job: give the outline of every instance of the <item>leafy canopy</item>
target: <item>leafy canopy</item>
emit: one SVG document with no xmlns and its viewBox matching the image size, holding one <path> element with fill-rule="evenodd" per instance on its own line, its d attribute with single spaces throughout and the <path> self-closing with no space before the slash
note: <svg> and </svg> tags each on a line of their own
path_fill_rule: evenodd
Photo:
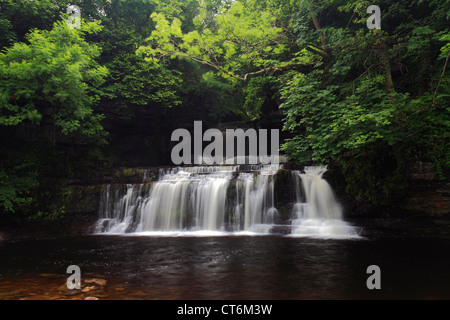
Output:
<svg viewBox="0 0 450 320">
<path fill-rule="evenodd" d="M 34 30 L 27 35 L 28 43 L 17 42 L 0 55 L 0 125 L 7 126 L 16 126 L 25 122 L 38 125 L 44 120 L 49 121 L 56 125 L 64 135 L 79 133 L 88 137 L 102 137 L 103 129 L 100 123 L 103 115 L 95 114 L 92 107 L 95 102 L 99 101 L 101 92 L 96 90 L 103 82 L 108 73 L 107 69 L 97 63 L 95 59 L 100 55 L 100 47 L 86 42 L 84 35 L 100 31 L 102 27 L 96 22 L 83 23 L 81 30 L 69 29 L 64 21 L 54 23 L 53 30 Z"/>
<path fill-rule="evenodd" d="M 138 52 L 147 56 L 147 60 L 155 64 L 162 63 L 174 58 L 183 58 L 193 60 L 211 67 L 217 70 L 218 74 L 226 78 L 246 80 L 248 75 L 266 72 L 283 64 L 277 57 L 288 50 L 290 44 L 276 13 L 278 9 L 274 6 L 270 6 L 270 2 L 251 0 L 232 1 L 218 7 L 212 12 L 206 7 L 201 7 L 199 13 L 193 20 L 195 27 L 194 31 L 182 32 L 182 23 L 180 19 L 174 18 L 171 23 L 164 14 L 153 12 L 151 17 L 156 25 L 148 39 L 149 45 L 140 47 Z"/>
</svg>

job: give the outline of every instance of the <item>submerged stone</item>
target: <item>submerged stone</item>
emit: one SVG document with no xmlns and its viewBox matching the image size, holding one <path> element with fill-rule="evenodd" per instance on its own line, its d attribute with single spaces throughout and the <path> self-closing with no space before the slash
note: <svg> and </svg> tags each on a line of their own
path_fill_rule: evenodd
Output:
<svg viewBox="0 0 450 320">
<path fill-rule="evenodd" d="M 97 286 L 89 286 L 87 287 L 86 287 L 82 289 L 81 288 L 81 292 L 85 293 L 88 292 L 95 290 L 99 289 L 98 288 Z"/>
<path fill-rule="evenodd" d="M 91 278 L 93 279 L 87 279 L 83 281 L 88 284 L 92 284 L 100 286 L 104 286 L 108 283 L 107 282 L 105 279 L 95 278 Z"/>
</svg>

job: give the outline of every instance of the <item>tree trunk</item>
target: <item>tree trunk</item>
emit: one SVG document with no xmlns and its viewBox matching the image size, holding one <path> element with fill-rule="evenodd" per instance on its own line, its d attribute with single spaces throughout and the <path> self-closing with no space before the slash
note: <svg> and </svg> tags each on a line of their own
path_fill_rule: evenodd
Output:
<svg viewBox="0 0 450 320">
<path fill-rule="evenodd" d="M 319 21 L 313 10 L 310 8 L 309 7 L 309 11 L 311 14 L 312 20 L 316 29 L 319 33 L 319 36 L 321 40 L 324 52 L 325 51 L 327 51 L 327 45 L 325 37 L 322 31 L 321 30 Z"/>
</svg>

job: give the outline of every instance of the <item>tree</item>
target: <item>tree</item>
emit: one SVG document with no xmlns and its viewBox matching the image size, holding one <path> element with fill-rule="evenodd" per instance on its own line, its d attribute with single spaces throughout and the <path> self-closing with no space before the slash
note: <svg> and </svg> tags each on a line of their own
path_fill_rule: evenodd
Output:
<svg viewBox="0 0 450 320">
<path fill-rule="evenodd" d="M 78 133 L 89 138 L 101 139 L 104 133 L 101 123 L 102 115 L 96 114 L 92 108 L 93 104 L 100 99 L 100 92 L 95 89 L 102 84 L 107 73 L 107 69 L 99 65 L 95 60 L 100 54 L 100 50 L 98 46 L 87 43 L 84 39 L 84 33 L 98 32 L 101 28 L 98 23 L 84 23 L 81 30 L 69 29 L 65 22 L 54 23 L 54 27 L 51 31 L 34 30 L 26 37 L 30 44 L 22 43 L 16 43 L 0 55 L 0 125 L 7 126 L 15 126 L 26 123 L 50 125 L 59 128 L 60 132 L 66 135 Z M 54 144 L 56 137 L 55 132 L 52 139 Z"/>
<path fill-rule="evenodd" d="M 435 163 L 436 173 L 442 176 L 449 163 L 448 145 L 449 120 L 449 95 L 446 68 L 448 64 L 448 15 L 449 1 L 427 5 L 421 1 L 415 1 L 411 7 L 409 2 L 401 1 L 394 4 L 388 1 L 377 2 L 383 9 L 383 30 L 366 30 L 365 25 L 367 1 L 349 1 L 339 7 L 340 11 L 351 13 L 350 23 L 345 24 L 345 18 L 339 19 L 338 12 L 329 13 L 335 3 L 331 1 L 321 9 L 323 14 L 332 15 L 332 24 L 325 24 L 322 29 L 329 59 L 323 57 L 322 62 L 327 67 L 308 74 L 291 73 L 285 80 L 286 85 L 282 89 L 284 101 L 281 107 L 286 113 L 285 129 L 298 134 L 284 144 L 283 149 L 298 161 L 313 161 L 317 163 L 328 163 L 332 161 L 340 165 L 347 180 L 347 190 L 351 193 L 366 196 L 375 202 L 390 204 L 405 184 L 406 166 L 412 156 Z M 318 30 L 303 28 L 305 19 L 298 19 L 300 25 L 294 28 L 313 34 Z M 310 40 L 309 36 L 301 36 L 299 41 Z M 419 15 L 424 9 L 429 15 Z M 310 15 L 305 9 L 303 15 Z"/>
<path fill-rule="evenodd" d="M 151 66 L 167 66 L 176 58 L 182 61 L 193 61 L 204 66 L 203 86 L 227 94 L 232 91 L 233 98 L 241 96 L 242 100 L 236 103 L 230 108 L 226 102 L 221 110 L 214 106 L 214 114 L 226 115 L 230 111 L 246 120 L 254 120 L 277 109 L 272 93 L 276 85 L 271 83 L 270 74 L 281 73 L 294 69 L 308 71 L 313 69 L 314 62 L 308 49 L 296 51 L 297 45 L 288 26 L 290 17 L 295 10 L 295 6 L 289 1 L 281 0 L 257 1 L 253 0 L 235 1 L 221 1 L 210 0 L 201 2 L 198 6 L 198 14 L 192 17 L 192 23 L 187 19 L 170 18 L 160 12 L 154 12 L 151 16 L 156 26 L 147 40 L 148 44 L 140 47 L 137 52 L 143 55 Z M 267 80 L 258 80 L 254 77 L 268 75 Z M 258 88 L 257 83 L 264 83 L 264 88 Z M 256 94 L 264 94 L 256 99 Z"/>
<path fill-rule="evenodd" d="M 217 71 L 219 75 L 237 80 L 246 81 L 248 77 L 286 68 L 285 62 L 279 60 L 279 56 L 288 50 L 292 43 L 277 16 L 278 7 L 271 1 L 244 0 L 240 1 L 226 2 L 211 12 L 202 7 L 199 14 L 194 20 L 195 30 L 183 33 L 181 20 L 175 18 L 170 23 L 162 13 L 153 13 L 151 17 L 157 25 L 148 40 L 150 45 L 139 48 L 139 52 L 147 56 L 147 60 L 155 64 L 160 63 L 172 58 L 183 58 L 192 60 L 211 67 Z"/>
<path fill-rule="evenodd" d="M 136 55 L 136 49 L 145 42 L 146 35 L 154 28 L 150 16 L 155 9 L 162 6 L 163 2 L 151 0 L 118 1 L 114 0 L 101 5 L 103 14 L 98 17 L 105 28 L 91 39 L 102 46 L 102 54 L 99 61 L 110 70 L 110 76 L 102 87 L 108 95 L 106 100 L 126 113 L 132 113 L 131 106 L 172 107 L 180 104 L 179 92 L 181 81 L 181 77 L 178 71 L 168 67 L 149 66 L 143 59 Z M 174 3 L 169 6 L 166 2 L 166 12 L 176 14 Z M 79 5 L 84 8 L 83 3 Z"/>
<path fill-rule="evenodd" d="M 2 157 L 0 164 L 0 210 L 25 212 L 35 207 L 37 199 L 45 196 L 46 192 L 42 189 L 38 192 L 38 188 L 45 188 L 45 179 L 49 177 L 49 173 L 56 174 L 61 166 L 66 170 L 70 170 L 70 165 L 66 156 L 61 156 L 69 152 L 65 144 L 94 146 L 104 143 L 105 132 L 101 124 L 102 115 L 95 112 L 93 107 L 103 93 L 98 89 L 107 75 L 107 69 L 97 63 L 95 59 L 100 55 L 100 48 L 85 41 L 86 34 L 97 32 L 102 28 L 97 22 L 83 23 L 81 30 L 69 29 L 65 21 L 55 22 L 52 30 L 33 30 L 26 37 L 28 43 L 18 42 L 0 54 L 0 118 L 1 142 L 0 146 Z M 64 151 L 59 150 L 58 144 L 62 144 Z M 85 163 L 88 159 L 81 161 L 78 157 L 77 161 Z"/>
<path fill-rule="evenodd" d="M 29 30 L 36 28 L 37 29 L 50 30 L 54 22 L 60 18 L 60 6 L 51 0 L 29 1 L 0 0 L 0 10 L 1 14 L 0 23 L 0 50 L 5 47 L 9 46 L 13 43 L 19 41 L 24 41 L 27 33 L 28 35 Z"/>
</svg>

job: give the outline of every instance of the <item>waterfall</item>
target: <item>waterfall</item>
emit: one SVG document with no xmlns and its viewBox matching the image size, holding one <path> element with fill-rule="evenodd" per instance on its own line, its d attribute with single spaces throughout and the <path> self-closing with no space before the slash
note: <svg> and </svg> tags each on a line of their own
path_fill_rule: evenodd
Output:
<svg viewBox="0 0 450 320">
<path fill-rule="evenodd" d="M 357 229 L 342 219 L 342 209 L 331 187 L 328 183 L 322 176 L 327 170 L 326 166 L 319 167 L 305 167 L 304 172 L 296 171 L 292 172 L 295 191 L 296 202 L 293 207 L 293 215 L 291 235 L 296 236 L 300 236 L 329 238 L 359 238 Z"/>
<path fill-rule="evenodd" d="M 268 231 L 269 227 L 273 225 L 275 216 L 278 212 L 275 207 L 274 196 L 274 176 L 275 172 L 272 170 L 265 170 L 255 177 L 253 174 L 240 174 L 240 180 L 242 181 L 244 192 L 244 230 L 250 231 L 261 232 Z"/>
<path fill-rule="evenodd" d="M 129 184 L 125 186 L 116 186 L 108 185 L 105 190 L 101 195 L 99 213 L 100 211 L 100 218 L 97 222 L 95 227 L 97 232 L 121 233 L 130 232 L 136 225 L 137 212 L 138 214 L 142 207 L 144 198 L 143 194 L 149 190 L 149 184 L 143 184 L 133 185 Z"/>
<path fill-rule="evenodd" d="M 203 166 L 160 169 L 159 181 L 149 182 L 149 173 L 145 170 L 143 179 L 146 183 L 131 185 L 108 185 L 101 194 L 99 218 L 96 224 L 96 233 L 117 234 L 178 234 L 186 232 L 204 235 L 230 233 L 260 234 L 273 233 L 289 233 L 293 236 L 299 236 L 333 238 L 347 238 L 358 237 L 356 229 L 343 220 L 342 208 L 338 202 L 330 185 L 322 176 L 328 167 L 305 167 L 303 171 L 291 171 L 292 180 L 284 183 L 292 183 L 295 191 L 293 209 L 289 217 L 282 216 L 277 208 L 275 185 L 277 174 L 282 165 L 226 165 L 224 166 Z"/>
<path fill-rule="evenodd" d="M 268 230 L 273 223 L 274 217 L 278 212 L 275 207 L 274 194 L 274 178 L 280 166 L 276 165 L 254 165 L 250 166 L 201 166 L 160 170 L 160 178 L 158 182 L 138 185 L 128 185 L 127 188 L 107 186 L 101 196 L 100 217 L 96 225 L 96 233 L 110 233 L 114 234 L 156 232 L 210 231 L 215 232 L 231 231 L 236 232 L 263 232 Z"/>
<path fill-rule="evenodd" d="M 217 172 L 205 175 L 200 175 L 183 171 L 179 171 L 176 173 L 169 173 L 164 175 L 161 181 L 155 183 L 142 209 L 140 222 L 137 231 L 171 231 L 188 229 L 197 230 L 223 230 L 223 223 L 225 212 L 225 207 L 226 193 L 231 177 L 231 171 Z"/>
</svg>

